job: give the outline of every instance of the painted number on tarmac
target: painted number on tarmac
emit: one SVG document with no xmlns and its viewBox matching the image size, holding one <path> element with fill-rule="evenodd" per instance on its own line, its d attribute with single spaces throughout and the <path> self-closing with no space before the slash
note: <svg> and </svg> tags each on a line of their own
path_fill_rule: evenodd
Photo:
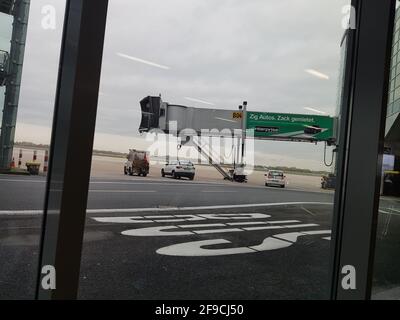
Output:
<svg viewBox="0 0 400 320">
<path fill-rule="evenodd" d="M 109 223 L 132 224 L 147 224 L 174 223 L 174 225 L 159 225 L 141 228 L 130 229 L 122 232 L 124 236 L 147 237 L 180 236 L 232 233 L 266 230 L 279 231 L 278 233 L 267 237 L 259 244 L 254 246 L 247 246 L 232 248 L 217 248 L 221 245 L 231 244 L 231 241 L 222 238 L 202 240 L 180 243 L 161 248 L 155 251 L 159 254 L 171 256 L 216 256 L 252 253 L 282 249 L 292 246 L 300 237 L 320 235 L 323 240 L 330 240 L 330 230 L 317 230 L 307 231 L 307 228 L 320 226 L 318 224 L 310 223 L 303 223 L 298 220 L 272 220 L 270 215 L 259 213 L 237 213 L 233 214 L 208 214 L 186 215 L 166 215 L 122 217 L 97 217 L 93 219 L 99 222 Z M 305 231 L 287 232 L 294 228 L 305 228 Z M 187 224 L 186 222 L 197 222 Z M 219 220 L 218 224 L 214 220 Z"/>
</svg>

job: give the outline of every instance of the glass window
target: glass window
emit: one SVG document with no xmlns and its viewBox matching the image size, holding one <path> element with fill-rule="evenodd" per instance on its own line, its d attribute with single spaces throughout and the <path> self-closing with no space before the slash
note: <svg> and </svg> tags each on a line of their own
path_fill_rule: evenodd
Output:
<svg viewBox="0 0 400 320">
<path fill-rule="evenodd" d="M 394 97 L 393 100 L 395 101 L 400 98 L 400 86 L 398 89 L 397 87 L 394 93 Z"/>
<path fill-rule="evenodd" d="M 388 116 L 392 114 L 393 114 L 393 103 L 389 104 L 388 103 L 388 107 L 387 112 Z"/>
<path fill-rule="evenodd" d="M 382 156 L 381 180 L 380 199 L 376 240 L 375 255 L 373 278 L 372 298 L 380 300 L 392 299 L 396 300 L 400 299 L 400 261 L 399 257 L 400 247 L 400 174 L 400 151 L 399 147 L 400 137 L 399 123 L 400 100 L 396 100 L 393 105 L 393 111 L 390 107 L 388 108 L 384 142 L 385 148 L 385 152 Z M 399 97 L 400 93 L 398 89 L 395 90 L 395 100 Z M 398 27 L 399 8 L 396 13 L 397 18 L 396 27 Z"/>
<path fill-rule="evenodd" d="M 0 103 L 2 112 L 0 142 L 0 299 L 33 299 L 35 294 L 43 209 L 51 132 L 62 32 L 65 1 L 53 0 L 37 0 L 33 1 L 0 1 L 0 51 L 9 57 L 7 65 L 0 70 Z M 10 11 L 12 5 L 14 11 Z"/>
<path fill-rule="evenodd" d="M 84 299 L 325 299 L 329 297 L 330 232 L 336 175 L 334 147 L 333 118 L 338 116 L 336 103 L 342 77 L 340 61 L 346 42 L 340 46 L 345 31 L 343 9 L 350 1 L 291 0 L 280 3 L 271 0 L 237 1 L 192 0 L 188 1 L 135 0 L 131 1 L 109 1 L 109 8 L 90 189 L 81 270 L 79 298 Z M 149 164 L 126 162 L 126 153 L 131 149 L 149 151 Z M 176 164 L 178 160 L 192 161 L 194 168 L 165 166 L 165 162 Z M 267 170 L 279 170 L 286 179 L 270 179 L 264 175 Z M 160 117 L 160 109 L 165 109 L 165 117 Z"/>
<path fill-rule="evenodd" d="M 393 103 L 393 100 L 394 92 L 390 92 L 389 94 L 389 98 L 388 102 L 389 104 Z"/>
<path fill-rule="evenodd" d="M 400 111 L 400 100 L 396 100 L 393 105 L 393 113 L 395 113 Z"/>
<path fill-rule="evenodd" d="M 390 82 L 390 86 L 394 86 L 396 88 L 400 86 L 400 80 L 394 79 L 391 81 Z"/>
<path fill-rule="evenodd" d="M 397 82 L 395 78 L 394 80 L 390 82 L 390 92 L 394 91 L 395 87 L 397 84 Z M 400 81 L 398 81 L 399 83 L 400 86 Z"/>
</svg>

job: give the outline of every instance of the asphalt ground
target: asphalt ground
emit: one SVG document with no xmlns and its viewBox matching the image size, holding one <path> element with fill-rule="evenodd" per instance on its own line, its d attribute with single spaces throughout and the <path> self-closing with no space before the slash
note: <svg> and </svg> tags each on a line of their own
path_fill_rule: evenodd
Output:
<svg viewBox="0 0 400 320">
<path fill-rule="evenodd" d="M 138 179 L 130 180 L 124 179 L 93 179 L 91 183 L 82 259 L 79 298 L 84 299 L 328 299 L 329 293 L 330 228 L 332 219 L 333 193 L 316 192 L 248 186 L 241 184 L 177 181 L 170 179 Z M 0 258 L 1 263 L 0 282 L 0 299 L 33 298 L 35 284 L 45 182 L 43 178 L 0 176 Z M 381 220 L 378 233 L 387 236 L 398 222 L 394 204 L 388 203 L 384 209 L 391 213 L 391 221 Z M 377 287 L 385 283 L 378 279 Z M 392 243 L 392 252 L 396 246 Z"/>
</svg>

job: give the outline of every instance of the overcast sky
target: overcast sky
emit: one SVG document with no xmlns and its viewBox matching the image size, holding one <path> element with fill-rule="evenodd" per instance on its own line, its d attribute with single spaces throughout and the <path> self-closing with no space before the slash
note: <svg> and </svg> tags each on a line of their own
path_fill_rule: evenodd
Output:
<svg viewBox="0 0 400 320">
<path fill-rule="evenodd" d="M 236 109 L 242 101 L 247 100 L 249 110 L 270 112 L 313 113 L 303 108 L 310 107 L 333 115 L 336 104 L 340 51 L 340 41 L 343 34 L 342 23 L 343 18 L 342 7 L 350 2 L 342 0 L 179 0 L 111 0 L 109 7 L 96 133 L 96 148 L 126 152 L 128 147 L 141 147 L 145 145 L 138 132 L 140 117 L 139 101 L 145 96 L 162 94 L 163 100 L 172 103 L 208 108 Z M 52 117 L 65 0 L 32 0 L 17 129 L 17 140 L 29 140 L 34 142 L 49 143 Z M 257 162 L 266 165 L 286 165 L 316 169 L 323 169 L 323 145 L 261 141 L 256 143 Z M 46 30 L 42 28 L 42 6 L 51 4 L 56 8 L 56 30 Z M 315 75 L 307 73 L 308 68 L 322 73 Z M 188 100 L 187 98 L 202 100 L 213 105 Z M 133 57 L 133 60 L 117 54 Z"/>
</svg>

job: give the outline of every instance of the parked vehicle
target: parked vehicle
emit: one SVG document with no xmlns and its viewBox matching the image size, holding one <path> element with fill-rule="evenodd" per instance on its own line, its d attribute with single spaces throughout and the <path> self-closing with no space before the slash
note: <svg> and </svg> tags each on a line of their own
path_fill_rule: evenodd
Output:
<svg viewBox="0 0 400 320">
<path fill-rule="evenodd" d="M 145 177 L 148 175 L 149 171 L 149 159 L 148 152 L 144 151 L 134 150 L 136 149 L 130 149 L 124 167 L 124 174 L 126 175 L 128 174 L 132 176 L 132 175 L 136 175 Z"/>
<path fill-rule="evenodd" d="M 236 166 L 236 168 L 230 171 L 232 178 L 233 181 L 243 183 L 243 182 L 247 182 L 247 177 L 245 173 L 245 167 L 243 164 L 239 164 L 241 165 Z"/>
<path fill-rule="evenodd" d="M 172 176 L 175 179 L 179 179 L 182 177 L 186 177 L 190 179 L 191 180 L 193 180 L 195 175 L 195 169 L 194 165 L 190 161 L 182 160 L 175 160 L 168 163 L 161 169 L 161 173 L 162 177 L 168 176 Z"/>
<path fill-rule="evenodd" d="M 336 177 L 334 174 L 330 174 L 328 175 L 322 176 L 321 181 L 321 188 L 324 189 L 335 189 L 336 183 Z"/>
<path fill-rule="evenodd" d="M 286 186 L 286 177 L 283 171 L 279 170 L 268 170 L 265 174 L 265 186 L 277 186 L 283 188 Z"/>
</svg>

